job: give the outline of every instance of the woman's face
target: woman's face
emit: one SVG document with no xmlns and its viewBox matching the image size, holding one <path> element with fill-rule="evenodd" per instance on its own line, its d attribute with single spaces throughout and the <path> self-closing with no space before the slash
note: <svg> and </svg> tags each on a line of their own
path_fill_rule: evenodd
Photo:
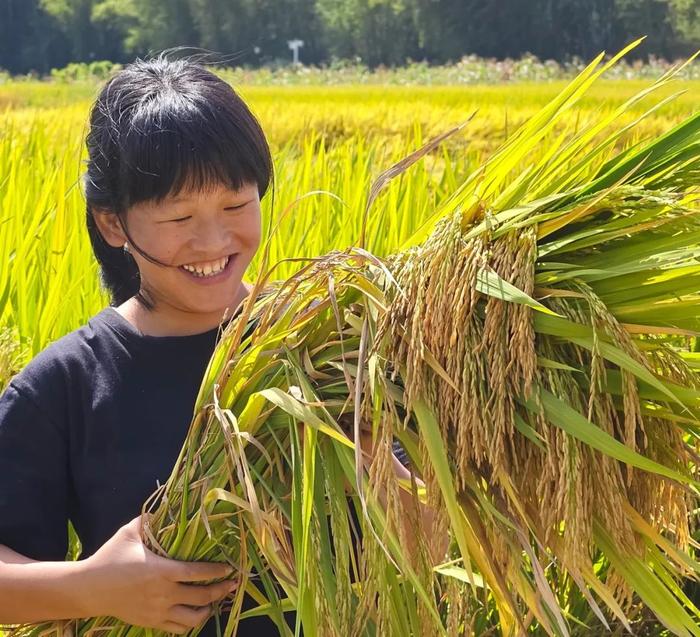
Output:
<svg viewBox="0 0 700 637">
<path fill-rule="evenodd" d="M 126 226 L 129 234 L 142 251 L 170 267 L 154 264 L 141 256 L 133 247 L 129 249 L 138 266 L 142 285 L 154 298 L 157 305 L 165 303 L 175 309 L 187 312 L 221 314 L 238 296 L 243 276 L 259 246 L 261 237 L 261 211 L 257 184 L 246 184 L 238 192 L 222 185 L 206 192 L 181 191 L 177 197 L 170 197 L 158 204 L 146 202 L 132 206 L 126 213 Z"/>
</svg>

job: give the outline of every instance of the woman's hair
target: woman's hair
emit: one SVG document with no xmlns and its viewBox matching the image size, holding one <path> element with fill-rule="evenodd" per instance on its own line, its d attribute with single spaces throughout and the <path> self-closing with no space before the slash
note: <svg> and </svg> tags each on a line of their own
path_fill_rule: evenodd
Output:
<svg viewBox="0 0 700 637">
<path fill-rule="evenodd" d="M 130 246 L 150 262 L 161 263 L 142 251 L 128 233 L 125 214 L 131 205 L 147 201 L 159 203 L 168 195 L 176 196 L 182 189 L 203 191 L 212 186 L 223 185 L 238 191 L 245 184 L 256 183 L 261 200 L 273 180 L 273 167 L 270 149 L 260 124 L 231 86 L 200 64 L 187 59 L 169 60 L 163 53 L 149 60 L 138 59 L 121 70 L 104 85 L 91 109 L 89 129 L 86 140 L 88 156 L 83 185 L 87 206 L 86 223 L 93 251 L 101 269 L 101 283 L 110 293 L 112 305 L 119 305 L 133 296 L 148 310 L 155 306 L 142 289 L 138 268 L 132 256 L 121 248 L 112 247 L 104 240 L 93 218 L 96 209 L 118 215 Z"/>
</svg>

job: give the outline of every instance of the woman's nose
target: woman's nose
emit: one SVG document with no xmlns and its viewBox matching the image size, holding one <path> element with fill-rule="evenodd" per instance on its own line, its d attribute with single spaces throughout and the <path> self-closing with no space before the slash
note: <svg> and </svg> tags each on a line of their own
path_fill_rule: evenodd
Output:
<svg viewBox="0 0 700 637">
<path fill-rule="evenodd" d="M 228 249 L 233 247 L 230 234 L 220 220 L 214 219 L 209 220 L 203 220 L 198 223 L 195 229 L 195 236 L 192 242 L 193 248 L 197 249 L 204 253 L 210 253 L 214 255 L 220 255 Z"/>
</svg>

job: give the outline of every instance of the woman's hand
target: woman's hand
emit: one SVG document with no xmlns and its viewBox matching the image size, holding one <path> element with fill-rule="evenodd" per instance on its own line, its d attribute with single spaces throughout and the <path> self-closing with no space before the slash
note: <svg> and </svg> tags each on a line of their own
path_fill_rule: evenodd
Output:
<svg viewBox="0 0 700 637">
<path fill-rule="evenodd" d="M 120 528 L 97 552 L 85 560 L 85 591 L 87 616 L 112 616 L 130 624 L 181 634 L 202 624 L 213 612 L 213 603 L 222 600 L 236 588 L 236 584 L 230 580 L 212 584 L 192 584 L 230 576 L 231 572 L 229 565 L 206 562 L 186 562 L 164 558 L 152 552 L 142 543 L 140 529 L 141 520 L 140 516 Z"/>
</svg>

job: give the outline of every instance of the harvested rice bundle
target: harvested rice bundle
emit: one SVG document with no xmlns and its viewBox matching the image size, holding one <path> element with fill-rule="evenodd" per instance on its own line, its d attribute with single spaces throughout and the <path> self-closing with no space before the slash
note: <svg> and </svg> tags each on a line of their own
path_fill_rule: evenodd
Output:
<svg viewBox="0 0 700 637">
<path fill-rule="evenodd" d="M 538 626 L 551 635 L 595 632 L 613 624 L 630 629 L 647 609 L 675 635 L 699 635 L 700 612 L 682 590 L 683 578 L 697 578 L 700 567 L 689 549 L 691 512 L 696 509 L 700 382 L 678 351 L 677 340 L 700 332 L 700 220 L 695 189 L 700 175 L 700 115 L 695 115 L 657 139 L 641 141 L 619 153 L 614 148 L 626 129 L 615 125 L 624 110 L 650 92 L 646 90 L 614 113 L 570 135 L 555 137 L 549 152 L 534 164 L 527 160 L 588 87 L 630 47 L 605 64 L 600 56 L 551 103 L 524 125 L 442 205 L 399 253 L 382 260 L 358 247 L 312 259 L 287 281 L 268 284 L 274 270 L 261 277 L 241 313 L 224 332 L 201 387 L 190 432 L 169 481 L 156 496 L 144 535 L 152 550 L 180 559 L 227 561 L 237 568 L 242 585 L 232 599 L 226 634 L 233 634 L 240 618 L 258 612 L 270 613 L 283 634 L 290 634 L 281 613 L 294 608 L 305 635 L 431 635 L 480 634 L 498 625 L 501 634 L 522 634 Z M 392 438 L 400 439 L 425 487 L 396 477 L 391 467 Z M 56 627 L 134 636 L 145 631 L 98 618 Z M 402 507 L 401 489 L 437 511 L 433 529 L 421 528 L 418 507 Z M 366 470 L 356 441 L 363 426 L 372 429 L 375 451 Z M 356 556 L 346 489 L 362 526 L 362 546 Z M 435 142 L 384 175 L 373 189 L 369 204 L 387 180 L 434 146 Z M 239 613 L 244 588 L 261 602 L 258 610 Z M 435 555 L 434 540 L 446 531 L 451 540 L 444 554 Z M 405 515 L 414 521 L 416 551 L 409 551 Z M 655 82 L 653 90 L 672 80 L 673 71 Z"/>
</svg>

